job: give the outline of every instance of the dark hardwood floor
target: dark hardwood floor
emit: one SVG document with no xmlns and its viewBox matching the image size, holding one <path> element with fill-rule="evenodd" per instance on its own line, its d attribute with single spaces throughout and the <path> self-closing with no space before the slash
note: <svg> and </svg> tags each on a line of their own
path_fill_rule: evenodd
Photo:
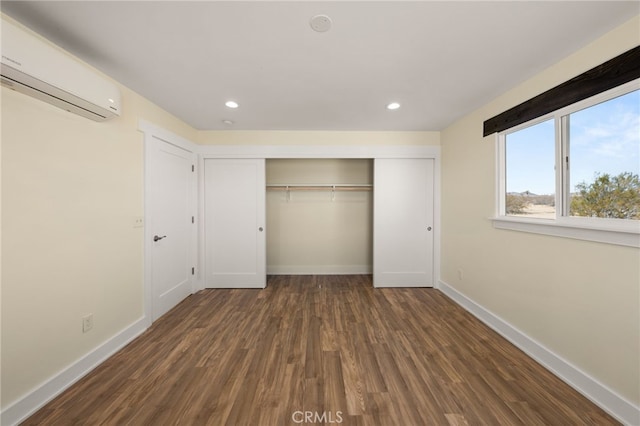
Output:
<svg viewBox="0 0 640 426">
<path fill-rule="evenodd" d="M 617 422 L 435 289 L 372 289 L 371 276 L 273 276 L 265 290 L 205 290 L 191 296 L 159 320 L 141 336 L 27 420 L 26 425 L 265 425 L 327 424 L 358 425 L 600 425 Z"/>
</svg>

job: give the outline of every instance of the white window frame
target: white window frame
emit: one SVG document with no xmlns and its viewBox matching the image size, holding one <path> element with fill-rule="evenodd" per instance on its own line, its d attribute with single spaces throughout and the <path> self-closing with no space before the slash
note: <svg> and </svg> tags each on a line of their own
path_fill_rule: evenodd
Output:
<svg viewBox="0 0 640 426">
<path fill-rule="evenodd" d="M 542 234 L 633 247 L 640 247 L 640 221 L 636 220 L 593 218 L 569 216 L 569 193 L 570 189 L 569 174 L 570 163 L 568 129 L 566 117 L 570 114 L 640 89 L 640 79 L 638 79 L 522 124 L 496 134 L 496 193 L 495 216 L 491 219 L 495 228 Z M 505 215 L 506 173 L 506 136 L 510 134 L 553 118 L 554 119 L 555 133 L 555 175 L 556 189 L 555 198 L 556 214 L 555 219 L 531 218 Z M 568 156 L 569 162 L 565 161 Z"/>
</svg>

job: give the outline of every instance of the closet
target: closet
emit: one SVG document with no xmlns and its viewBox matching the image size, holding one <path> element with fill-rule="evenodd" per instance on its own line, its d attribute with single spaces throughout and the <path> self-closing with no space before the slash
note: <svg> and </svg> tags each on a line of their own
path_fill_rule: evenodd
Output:
<svg viewBox="0 0 640 426">
<path fill-rule="evenodd" d="M 373 176 L 373 159 L 266 159 L 267 266 L 267 274 L 372 274 L 373 196 L 372 192 Z"/>
<path fill-rule="evenodd" d="M 416 158 L 351 158 L 342 159 L 322 158 L 204 158 L 203 176 L 204 218 L 204 288 L 263 288 L 266 284 L 266 274 L 304 274 L 373 273 L 375 287 L 433 286 L 434 276 L 436 210 L 435 195 L 436 160 L 423 155 Z"/>
</svg>

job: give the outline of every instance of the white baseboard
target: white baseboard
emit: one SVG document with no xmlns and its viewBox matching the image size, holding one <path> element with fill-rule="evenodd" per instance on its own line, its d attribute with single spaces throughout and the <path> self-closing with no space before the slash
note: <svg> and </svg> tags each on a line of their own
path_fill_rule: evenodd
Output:
<svg viewBox="0 0 640 426">
<path fill-rule="evenodd" d="M 372 274 L 372 265 L 267 265 L 267 275 L 347 275 Z"/>
<path fill-rule="evenodd" d="M 2 411 L 0 424 L 4 426 L 13 426 L 24 420 L 98 366 L 112 355 L 144 332 L 148 327 L 148 321 L 143 317 L 136 321 L 120 332 L 48 380 Z"/>
<path fill-rule="evenodd" d="M 621 422 L 628 425 L 640 425 L 640 408 L 622 397 L 595 379 L 579 369 L 527 335 L 455 289 L 446 283 L 440 280 L 437 288 L 454 301 L 516 346 L 562 380 Z"/>
</svg>

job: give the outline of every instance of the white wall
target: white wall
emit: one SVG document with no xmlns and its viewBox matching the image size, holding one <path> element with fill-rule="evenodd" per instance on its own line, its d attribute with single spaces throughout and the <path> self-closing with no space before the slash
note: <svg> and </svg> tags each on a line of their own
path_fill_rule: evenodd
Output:
<svg viewBox="0 0 640 426">
<path fill-rule="evenodd" d="M 494 229 L 489 219 L 494 215 L 495 195 L 495 136 L 482 137 L 483 121 L 640 44 L 640 20 L 636 18 L 448 127 L 442 133 L 442 223 L 442 281 L 504 320 L 636 406 L 640 403 L 640 251 L 633 248 Z M 463 270 L 463 280 L 459 279 L 458 270 Z"/>
<path fill-rule="evenodd" d="M 1 140 L 2 156 L 2 375 L 1 382 L 3 410 L 142 317 L 143 313 L 143 229 L 133 227 L 134 218 L 143 216 L 143 134 L 137 131 L 138 120 L 143 118 L 194 141 L 196 137 L 194 130 L 122 85 L 123 116 L 104 123 L 97 123 L 3 87 L 1 92 L 2 118 Z M 94 329 L 82 334 L 81 318 L 90 313 L 94 314 Z"/>
<path fill-rule="evenodd" d="M 313 191 L 309 192 L 293 191 L 289 193 L 278 191 L 267 191 L 267 272 L 271 274 L 300 274 L 371 273 L 372 266 L 372 192 L 350 192 Z M 266 163 L 266 184 L 372 184 L 373 161 L 365 159 L 269 159 Z"/>
</svg>

